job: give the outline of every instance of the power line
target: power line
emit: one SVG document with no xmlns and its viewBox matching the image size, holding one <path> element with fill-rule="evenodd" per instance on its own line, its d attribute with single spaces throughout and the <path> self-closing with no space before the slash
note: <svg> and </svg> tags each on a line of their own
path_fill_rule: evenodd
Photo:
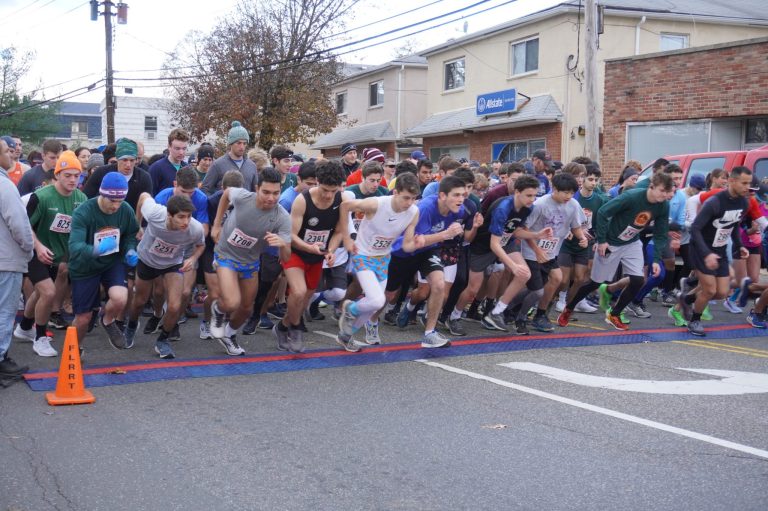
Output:
<svg viewBox="0 0 768 511">
<path fill-rule="evenodd" d="M 10 18 L 14 16 L 39 2 L 40 0 L 34 0 L 34 1 L 19 9 L 15 11 L 4 17 L 4 21 L 6 21 Z"/>
<path fill-rule="evenodd" d="M 9 117 L 24 111 L 44 106 L 48 104 L 61 102 L 99 89 L 104 85 L 97 85 L 105 79 L 101 79 L 90 85 L 78 88 L 50 99 L 39 101 L 16 109 L 3 112 L 0 112 L 0 117 Z"/>
</svg>

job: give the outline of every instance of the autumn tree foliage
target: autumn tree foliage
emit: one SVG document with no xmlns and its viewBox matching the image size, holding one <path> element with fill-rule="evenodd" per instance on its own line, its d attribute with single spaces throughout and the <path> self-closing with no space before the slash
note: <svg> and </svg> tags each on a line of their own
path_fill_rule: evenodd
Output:
<svg viewBox="0 0 768 511">
<path fill-rule="evenodd" d="M 244 0 L 209 33 L 191 32 L 177 48 L 173 58 L 164 64 L 164 76 L 173 84 L 172 113 L 200 140 L 213 130 L 220 136 L 225 135 L 232 120 L 239 120 L 251 135 L 251 141 L 267 150 L 275 144 L 310 140 L 318 134 L 331 131 L 338 121 L 330 92 L 332 84 L 340 80 L 339 67 L 333 55 L 327 52 L 329 37 L 342 28 L 342 16 L 356 0 Z"/>
</svg>

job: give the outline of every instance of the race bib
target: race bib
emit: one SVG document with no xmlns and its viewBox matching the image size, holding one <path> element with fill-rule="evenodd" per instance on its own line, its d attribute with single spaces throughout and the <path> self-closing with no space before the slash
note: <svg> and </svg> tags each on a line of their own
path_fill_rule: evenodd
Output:
<svg viewBox="0 0 768 511">
<path fill-rule="evenodd" d="M 309 244 L 313 245 L 317 243 L 322 243 L 322 248 L 325 249 L 327 245 L 330 234 L 330 230 L 317 231 L 306 229 L 304 235 L 304 241 Z"/>
<path fill-rule="evenodd" d="M 149 250 L 149 252 L 159 257 L 166 258 L 171 258 L 175 257 L 176 253 L 180 246 L 164 242 L 162 239 L 156 238 Z"/>
<path fill-rule="evenodd" d="M 239 229 L 235 228 L 230 235 L 226 241 L 233 246 L 238 248 L 249 249 L 253 247 L 258 242 L 257 238 L 248 235 L 244 233 Z"/>
<path fill-rule="evenodd" d="M 510 241 L 513 237 L 513 233 L 505 233 L 507 232 L 503 233 L 501 237 L 500 244 L 501 247 L 505 247 Z"/>
<path fill-rule="evenodd" d="M 583 213 L 584 213 L 586 219 L 584 223 L 582 224 L 583 228 L 587 229 L 591 229 L 592 227 L 592 220 L 593 214 L 591 210 L 587 209 L 583 209 Z"/>
<path fill-rule="evenodd" d="M 732 236 L 733 227 L 728 228 L 718 228 L 715 234 L 714 240 L 712 244 L 712 248 L 722 247 L 727 245 L 728 239 Z"/>
<path fill-rule="evenodd" d="M 550 259 L 554 257 L 556 248 L 560 239 L 556 237 L 546 238 L 537 240 L 537 245 L 545 252 Z"/>
<path fill-rule="evenodd" d="M 120 233 L 119 229 L 113 229 L 107 229 L 94 233 L 94 247 L 98 247 L 103 239 L 110 238 L 114 238 L 116 243 L 114 249 L 99 255 L 102 256 L 108 255 L 119 252 L 120 246 Z"/>
<path fill-rule="evenodd" d="M 385 250 L 389 248 L 392 244 L 395 238 L 376 235 L 373 239 L 372 247 L 371 248 L 375 250 Z"/>
<path fill-rule="evenodd" d="M 631 241 L 640 231 L 640 230 L 631 226 L 627 226 L 621 234 L 619 234 L 618 238 L 623 241 Z"/>
<path fill-rule="evenodd" d="M 67 234 L 71 233 L 71 223 L 72 217 L 68 215 L 57 213 L 52 222 L 49 229 L 53 232 Z"/>
</svg>

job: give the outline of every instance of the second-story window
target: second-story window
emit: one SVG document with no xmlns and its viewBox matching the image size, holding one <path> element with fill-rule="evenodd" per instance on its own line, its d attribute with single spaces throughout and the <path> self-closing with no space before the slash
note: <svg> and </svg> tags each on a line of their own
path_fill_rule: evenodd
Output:
<svg viewBox="0 0 768 511">
<path fill-rule="evenodd" d="M 336 93 L 336 113 L 340 115 L 346 113 L 347 96 L 346 92 Z"/>
<path fill-rule="evenodd" d="M 379 106 L 383 105 L 384 99 L 384 87 L 383 80 L 374 82 L 369 85 L 369 106 L 372 107 Z"/>
<path fill-rule="evenodd" d="M 537 37 L 511 44 L 512 64 L 512 75 L 517 75 L 537 71 L 538 67 L 539 39 Z"/>
<path fill-rule="evenodd" d="M 446 62 L 444 72 L 444 90 L 448 91 L 463 88 L 465 84 L 465 61 L 463 57 L 452 61 Z"/>
</svg>

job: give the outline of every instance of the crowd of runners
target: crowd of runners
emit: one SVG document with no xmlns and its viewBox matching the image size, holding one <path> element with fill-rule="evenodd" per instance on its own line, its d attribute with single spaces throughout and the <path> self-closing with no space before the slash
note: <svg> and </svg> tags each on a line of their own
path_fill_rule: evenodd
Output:
<svg viewBox="0 0 768 511">
<path fill-rule="evenodd" d="M 82 342 L 94 328 L 117 350 L 135 348 L 138 333 L 154 337 L 153 350 L 162 358 L 174 358 L 180 323 L 199 317 L 199 338 L 216 340 L 227 355 L 244 355 L 237 337 L 271 329 L 276 349 L 302 353 L 307 322 L 326 319 L 321 307 L 338 323 L 337 344 L 351 352 L 384 342 L 379 321 L 405 329 L 418 321 L 424 328 L 419 337 L 424 348 L 446 347 L 452 338 L 465 336 L 466 321 L 478 321 L 484 328 L 519 336 L 566 327 L 576 314 L 604 314 L 608 325 L 622 331 L 630 328 L 629 316 L 649 318 L 646 299 L 668 306 L 668 322 L 702 337 L 713 305 L 741 315 L 755 328 L 767 328 L 768 287 L 759 278 L 763 266 L 768 190 L 746 166 L 691 176 L 684 188 L 682 168 L 661 158 L 653 164 L 653 174 L 638 180 L 642 166 L 628 161 L 617 183 L 606 182 L 598 163 L 581 156 L 563 165 L 541 149 L 524 162 L 482 164 L 445 155 L 433 163 L 419 150 L 400 162 L 389 158 L 378 149 L 342 145 L 339 158 L 305 160 L 285 146 L 249 151 L 250 135 L 239 122 L 232 122 L 221 157 L 209 143 L 189 154 L 190 135 L 181 128 L 170 131 L 166 152 L 147 158 L 141 143 L 125 138 L 103 148 L 68 150 L 53 139 L 24 159 L 21 140 L 11 134 L 0 139 L 0 374 L 7 376 L 24 372 L 7 354 L 13 337 L 42 357 L 55 357 L 63 335 L 53 332 L 74 325 Z"/>
</svg>

